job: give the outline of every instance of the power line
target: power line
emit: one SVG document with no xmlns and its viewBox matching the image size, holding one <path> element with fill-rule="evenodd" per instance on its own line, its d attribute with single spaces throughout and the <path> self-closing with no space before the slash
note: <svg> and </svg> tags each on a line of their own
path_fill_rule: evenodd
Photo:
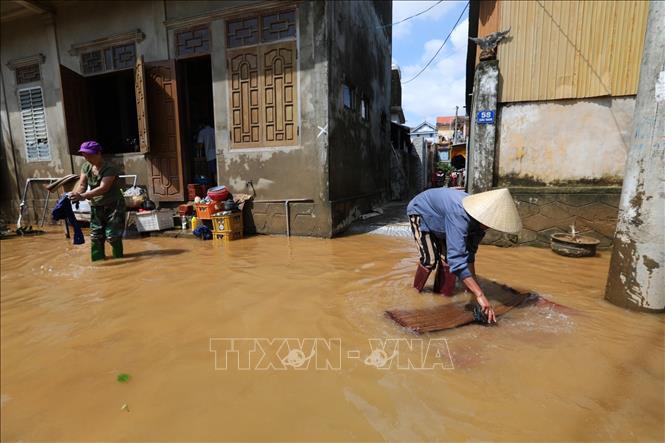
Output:
<svg viewBox="0 0 665 443">
<path fill-rule="evenodd" d="M 427 68 L 434 60 L 438 55 L 441 50 L 445 45 L 460 22 L 463 16 L 469 5 L 469 2 L 467 2 L 465 7 L 462 11 L 456 22 L 442 44 L 433 56 L 421 70 L 413 77 L 408 80 L 402 82 L 402 84 L 408 83 L 414 80 L 427 69 Z"/>
<path fill-rule="evenodd" d="M 420 12 L 396 22 L 389 24 L 378 26 L 376 27 L 378 28 L 382 28 L 394 26 L 416 17 L 425 13 L 444 1 L 445 0 L 440 0 L 433 5 L 426 9 Z"/>
</svg>

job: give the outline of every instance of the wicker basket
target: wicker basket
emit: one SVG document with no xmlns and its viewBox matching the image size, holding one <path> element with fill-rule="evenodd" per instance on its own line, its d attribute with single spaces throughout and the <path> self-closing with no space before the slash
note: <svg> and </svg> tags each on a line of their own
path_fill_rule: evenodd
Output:
<svg viewBox="0 0 665 443">
<path fill-rule="evenodd" d="M 171 229 L 174 227 L 172 211 L 162 211 L 154 210 L 156 211 L 138 212 L 136 214 L 136 224 L 138 232 L 147 232 Z"/>
</svg>

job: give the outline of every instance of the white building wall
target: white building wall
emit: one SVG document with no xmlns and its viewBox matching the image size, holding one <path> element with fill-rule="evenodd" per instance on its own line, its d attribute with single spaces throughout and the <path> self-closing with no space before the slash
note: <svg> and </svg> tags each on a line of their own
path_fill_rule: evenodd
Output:
<svg viewBox="0 0 665 443">
<path fill-rule="evenodd" d="M 621 184 L 632 125 L 632 117 L 635 104 L 634 97 L 607 98 L 601 98 L 530 103 L 516 103 L 502 106 L 500 113 L 498 151 L 499 181 L 517 184 L 564 184 L 568 182 L 581 182 L 609 184 Z"/>
</svg>

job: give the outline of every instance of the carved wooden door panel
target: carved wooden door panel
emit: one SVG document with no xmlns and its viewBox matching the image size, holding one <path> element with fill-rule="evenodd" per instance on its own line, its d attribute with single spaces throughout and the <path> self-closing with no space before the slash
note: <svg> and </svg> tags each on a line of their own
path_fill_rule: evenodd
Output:
<svg viewBox="0 0 665 443">
<path fill-rule="evenodd" d="M 175 63 L 173 60 L 145 63 L 145 79 L 150 147 L 148 155 L 148 175 L 151 198 L 157 201 L 184 201 L 183 175 L 176 75 Z"/>
<path fill-rule="evenodd" d="M 230 52 L 228 57 L 230 104 L 231 147 L 256 147 L 261 146 L 261 132 L 260 117 L 261 111 L 259 77 L 258 53 L 257 48 L 249 48 Z"/>
<path fill-rule="evenodd" d="M 296 42 L 292 41 L 230 51 L 228 61 L 230 99 L 229 104 L 230 112 L 231 146 L 235 148 L 296 145 L 298 136 L 298 125 L 296 63 Z"/>
<path fill-rule="evenodd" d="M 145 79 L 145 68 L 143 59 L 143 55 L 136 60 L 135 75 L 135 94 L 137 110 L 140 152 L 145 153 L 149 152 L 150 148 L 149 139 L 149 130 L 147 108 L 147 103 Z"/>
<path fill-rule="evenodd" d="M 263 146 L 285 146 L 297 144 L 297 118 L 296 49 L 295 42 L 286 42 L 278 44 L 262 47 L 260 65 L 262 70 L 261 74 L 262 92 L 262 125 L 264 141 Z"/>
</svg>

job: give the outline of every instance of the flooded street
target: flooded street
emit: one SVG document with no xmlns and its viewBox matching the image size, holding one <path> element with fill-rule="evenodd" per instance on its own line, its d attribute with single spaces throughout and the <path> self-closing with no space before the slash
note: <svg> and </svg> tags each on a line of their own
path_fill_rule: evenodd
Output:
<svg viewBox="0 0 665 443">
<path fill-rule="evenodd" d="M 479 275 L 522 289 L 532 290 L 577 312 L 571 315 L 533 306 L 512 310 L 493 328 L 474 325 L 424 336 L 425 340 L 446 338 L 453 369 L 381 369 L 364 363 L 370 352 L 370 339 L 416 339 L 383 316 L 386 309 L 430 306 L 443 301 L 429 291 L 419 294 L 411 288 L 417 255 L 411 240 L 361 234 L 332 240 L 257 236 L 228 244 L 161 238 L 126 240 L 126 259 L 91 265 L 88 245 L 73 247 L 58 231 L 38 237 L 6 239 L 1 242 L 1 436 L 3 441 L 178 440 L 390 440 L 491 440 L 552 441 L 664 440 L 665 403 L 665 317 L 626 311 L 602 301 L 609 259 L 607 250 L 592 259 L 567 259 L 541 249 L 480 247 L 477 265 Z M 278 338 L 282 337 L 340 339 L 341 369 L 240 370 L 233 359 L 226 370 L 215 370 L 216 354 L 211 351 L 211 338 Z M 115 380 L 120 372 L 132 375 L 126 384 Z M 348 351 L 360 351 L 357 359 Z"/>
</svg>

